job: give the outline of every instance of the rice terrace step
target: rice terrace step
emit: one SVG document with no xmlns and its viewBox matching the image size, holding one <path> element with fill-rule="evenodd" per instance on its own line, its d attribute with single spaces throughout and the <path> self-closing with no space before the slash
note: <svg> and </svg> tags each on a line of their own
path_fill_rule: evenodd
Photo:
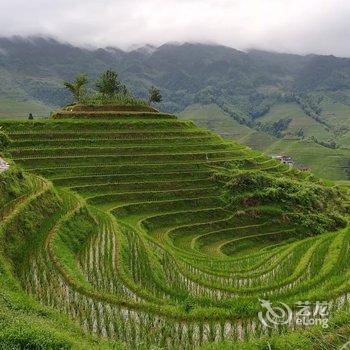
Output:
<svg viewBox="0 0 350 350">
<path fill-rule="evenodd" d="M 5 281 L 16 281 L 23 290 L 23 298 L 29 298 L 50 321 L 44 330 L 51 334 L 51 329 L 94 337 L 92 348 L 141 349 L 192 349 L 225 341 L 244 342 L 301 328 L 293 317 L 289 323 L 275 324 L 271 329 L 258 318 L 267 302 L 282 302 L 295 312 L 299 300 L 315 305 L 321 300 L 331 304 L 334 314 L 346 308 L 350 299 L 350 243 L 348 193 L 340 187 L 322 181 L 307 171 L 301 171 L 270 157 L 195 126 L 191 121 L 181 120 L 148 107 L 88 106 L 76 105 L 57 112 L 48 120 L 0 120 L 0 125 L 10 140 L 5 156 L 15 162 L 13 168 L 0 157 L 0 216 L 1 262 Z M 62 344 L 74 344 L 74 339 L 61 337 Z"/>
</svg>

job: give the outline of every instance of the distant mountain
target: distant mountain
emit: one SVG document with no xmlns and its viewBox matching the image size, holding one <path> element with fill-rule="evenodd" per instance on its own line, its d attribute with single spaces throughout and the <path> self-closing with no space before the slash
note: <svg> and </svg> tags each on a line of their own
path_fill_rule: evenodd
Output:
<svg viewBox="0 0 350 350">
<path fill-rule="evenodd" d="M 216 102 L 236 105 L 244 113 L 254 113 L 253 109 L 261 106 L 272 93 L 284 94 L 294 91 L 307 92 L 317 90 L 334 90 L 350 88 L 350 59 L 313 55 L 305 56 L 257 51 L 244 52 L 220 45 L 192 44 L 166 44 L 157 48 L 149 45 L 127 52 L 116 48 L 92 49 L 80 48 L 48 38 L 36 37 L 26 38 L 0 38 L 0 98 L 34 99 L 50 105 L 64 104 L 70 101 L 70 97 L 62 86 L 62 80 L 71 78 L 79 72 L 86 72 L 93 79 L 105 69 L 114 68 L 129 85 L 137 96 L 144 97 L 150 84 L 158 85 L 165 97 L 163 108 L 171 112 L 180 111 L 192 103 L 201 103 Z"/>
<path fill-rule="evenodd" d="M 292 139 L 305 140 L 334 154 L 334 159 L 340 158 L 338 179 L 349 178 L 350 157 L 338 152 L 350 152 L 350 59 L 327 56 L 285 54 L 255 50 L 244 52 L 220 45 L 196 44 L 165 44 L 159 47 L 147 46 L 126 51 L 111 47 L 95 49 L 78 47 L 49 38 L 37 37 L 25 37 L 0 38 L 0 116 L 27 115 L 30 111 L 36 115 L 48 114 L 53 108 L 71 102 L 71 97 L 62 85 L 62 80 L 71 79 L 77 74 L 83 72 L 91 76 L 91 88 L 96 77 L 103 71 L 109 68 L 114 69 L 137 97 L 145 98 L 151 84 L 161 89 L 165 101 L 158 107 L 165 111 L 179 113 L 186 118 L 190 111 L 199 110 L 206 114 L 200 106 L 209 111 L 219 111 L 243 132 L 232 136 L 255 147 L 266 150 L 266 141 Z M 214 121 L 208 119 L 202 123 L 215 130 Z M 247 130 L 265 136 L 257 138 L 247 135 Z M 312 159 L 307 155 L 302 161 L 309 164 Z M 222 130 L 224 136 L 228 131 Z M 257 140 L 263 140 L 261 145 Z"/>
</svg>

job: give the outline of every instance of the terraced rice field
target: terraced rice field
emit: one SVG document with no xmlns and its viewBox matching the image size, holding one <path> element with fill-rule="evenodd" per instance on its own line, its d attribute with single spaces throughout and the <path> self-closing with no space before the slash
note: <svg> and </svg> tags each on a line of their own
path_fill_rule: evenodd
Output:
<svg viewBox="0 0 350 350">
<path fill-rule="evenodd" d="M 22 196 L 4 206 L 2 226 L 8 247 L 14 244 L 11 234 L 11 221 L 25 206 L 37 210 L 33 203 L 46 211 L 36 222 L 36 235 L 28 237 L 25 252 L 21 257 L 9 255 L 23 288 L 43 304 L 54 307 L 80 323 L 85 332 L 122 341 L 131 348 L 155 345 L 168 349 L 190 349 L 208 342 L 248 339 L 270 333 L 257 319 L 261 298 L 293 304 L 297 300 L 326 300 L 332 302 L 332 311 L 345 307 L 350 299 L 350 233 L 348 228 L 337 228 L 333 218 L 326 222 L 335 229 L 319 235 L 314 225 L 305 226 L 298 222 L 300 206 L 289 205 L 286 199 L 273 202 L 265 200 L 251 183 L 247 188 L 233 182 L 232 169 L 238 169 L 243 173 L 291 179 L 302 189 L 307 186 L 321 191 L 322 186 L 310 173 L 301 173 L 244 146 L 226 141 L 212 133 L 198 128 L 190 121 L 179 120 L 169 115 L 157 113 L 145 113 L 97 115 L 81 112 L 74 117 L 30 122 L 1 121 L 1 125 L 12 141 L 8 152 L 14 162 L 33 174 L 35 186 Z M 309 210 L 305 216 L 317 219 L 317 213 Z M 295 329 L 294 323 L 274 330 Z M 343 198 L 328 197 L 337 206 Z M 49 198 L 54 198 L 51 207 L 47 204 Z M 328 203 L 323 203 L 321 208 L 326 209 Z"/>
</svg>

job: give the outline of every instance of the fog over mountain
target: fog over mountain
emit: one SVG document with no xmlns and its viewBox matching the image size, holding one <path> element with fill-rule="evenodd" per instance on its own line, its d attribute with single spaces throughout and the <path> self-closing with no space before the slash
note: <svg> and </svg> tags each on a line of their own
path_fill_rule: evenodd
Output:
<svg viewBox="0 0 350 350">
<path fill-rule="evenodd" d="M 350 87 L 348 75 L 350 67 L 350 59 L 337 58 L 333 56 L 304 56 L 253 50 L 245 52 L 224 46 L 204 44 L 176 44 L 170 43 L 155 47 L 149 45 L 130 51 L 125 51 L 110 47 L 102 49 L 87 49 L 60 42 L 49 38 L 35 37 L 27 38 L 16 37 L 9 39 L 0 37 L 0 97 L 23 99 L 33 98 L 50 105 L 61 105 L 70 101 L 70 96 L 63 86 L 62 79 L 69 79 L 81 72 L 87 73 L 93 81 L 104 69 L 113 68 L 137 96 L 145 97 L 150 86 L 155 85 L 161 89 L 165 98 L 163 109 L 173 112 L 180 111 L 192 103 L 227 102 L 244 105 L 245 112 L 249 112 L 249 105 L 264 105 L 265 93 L 261 94 L 261 89 L 273 86 L 282 93 L 295 90 L 336 89 Z M 242 97 L 237 100 L 235 96 L 244 96 L 246 102 L 242 103 Z"/>
<path fill-rule="evenodd" d="M 95 78 L 104 70 L 110 68 L 116 70 L 121 78 L 137 96 L 145 98 L 149 87 L 154 84 L 161 89 L 164 96 L 164 104 L 160 107 L 171 112 L 180 111 L 192 103 L 228 103 L 243 108 L 245 113 L 252 114 L 270 104 L 271 95 L 290 93 L 294 91 L 307 92 L 318 90 L 337 90 L 350 88 L 350 59 L 331 56 L 281 54 L 259 50 L 241 51 L 226 46 L 188 43 L 180 44 L 169 43 L 156 47 L 148 45 L 129 51 L 125 51 L 111 47 L 96 49 L 78 47 L 49 38 L 38 37 L 24 38 L 20 37 L 0 38 L 0 97 L 15 99 L 35 99 L 49 105 L 61 105 L 70 102 L 70 96 L 61 83 L 63 79 L 70 79 L 80 72 L 86 72 L 91 78 L 91 88 Z"/>
<path fill-rule="evenodd" d="M 293 53 L 333 54 L 339 56 L 350 56 L 349 34 L 350 28 L 348 21 L 350 13 L 350 2 L 346 0 L 248 0 L 244 1 L 236 0 L 105 0 L 98 1 L 88 0 L 78 0 L 73 2 L 65 0 L 54 1 L 49 3 L 44 0 L 34 0 L 29 2 L 24 0 L 0 0 L 0 32 L 1 36 L 24 35 L 48 35 L 78 45 L 92 45 L 96 47 L 113 46 L 128 48 L 133 45 L 153 44 L 158 46 L 168 41 L 216 43 L 245 50 L 251 48 Z"/>
</svg>

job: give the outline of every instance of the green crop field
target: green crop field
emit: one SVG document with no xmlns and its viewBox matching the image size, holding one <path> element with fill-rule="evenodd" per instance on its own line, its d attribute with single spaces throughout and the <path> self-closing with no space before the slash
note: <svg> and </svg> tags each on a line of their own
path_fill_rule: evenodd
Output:
<svg viewBox="0 0 350 350">
<path fill-rule="evenodd" d="M 0 313 L 0 349 L 313 349 L 315 337 L 321 350 L 342 344 L 349 335 L 350 265 L 349 193 L 345 183 L 339 186 L 283 164 L 260 152 L 196 126 L 192 121 L 157 112 L 83 111 L 60 114 L 58 119 L 1 120 L 0 146 L 2 155 L 10 164 L 9 170 L 0 173 Z M 286 303 L 295 313 L 297 301 L 324 301 L 330 304 L 330 328 L 298 326 L 293 317 L 288 323 L 269 328 L 260 321 L 258 313 L 264 311 L 259 299 Z M 232 129 L 226 129 L 231 120 L 223 118 L 220 124 L 212 123 L 219 134 L 221 129 L 233 134 L 238 127 L 241 138 L 257 139 L 248 128 L 232 123 Z M 277 141 L 268 151 L 283 151 L 289 146 Z M 341 177 L 342 165 L 340 157 L 332 163 Z M 300 152 L 303 162 L 310 154 Z M 292 148 L 303 147 L 300 140 Z M 269 145 L 260 133 L 261 141 Z"/>
</svg>

